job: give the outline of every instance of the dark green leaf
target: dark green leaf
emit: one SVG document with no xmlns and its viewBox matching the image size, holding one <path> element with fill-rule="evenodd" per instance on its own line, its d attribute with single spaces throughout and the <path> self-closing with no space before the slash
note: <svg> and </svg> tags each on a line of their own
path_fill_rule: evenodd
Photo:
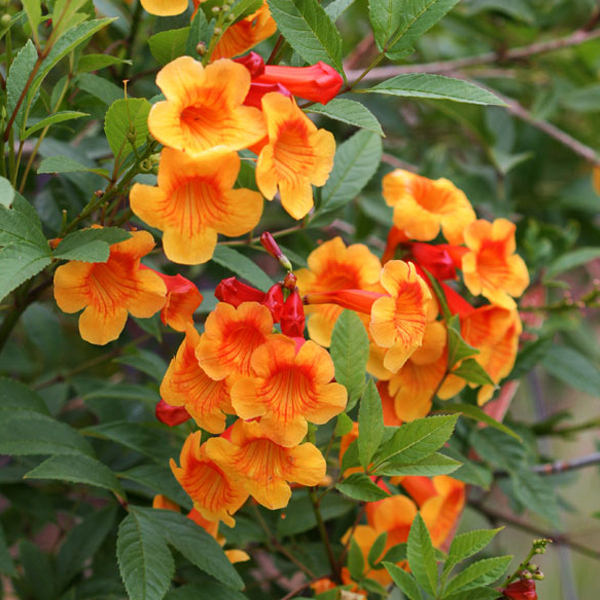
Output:
<svg viewBox="0 0 600 600">
<path fill-rule="evenodd" d="M 17 109 L 18 102 L 28 83 L 30 76 L 34 69 L 38 59 L 38 54 L 32 40 L 27 40 L 26 44 L 24 45 L 14 59 L 11 65 L 6 82 L 6 111 L 9 119 L 17 110 L 17 117 L 15 118 L 13 127 L 15 131 L 20 131 L 23 116 L 26 104 L 23 100 Z"/>
<path fill-rule="evenodd" d="M 501 577 L 506 570 L 513 556 L 502 556 L 487 559 L 483 559 L 470 565 L 450 581 L 445 591 L 446 594 L 449 595 L 460 590 L 467 590 L 492 583 Z"/>
<path fill-rule="evenodd" d="M 544 358 L 553 346 L 553 341 L 551 337 L 545 337 L 524 345 L 522 349 L 518 352 L 514 367 L 508 377 L 508 379 L 518 379 L 527 373 Z"/>
<path fill-rule="evenodd" d="M 470 383 L 473 383 L 479 385 L 491 385 L 496 387 L 496 385 L 484 369 L 475 359 L 467 358 L 462 361 L 459 366 L 458 366 L 451 371 L 451 374 L 459 377 Z"/>
<path fill-rule="evenodd" d="M 542 363 L 549 374 L 570 386 L 583 391 L 591 396 L 600 397 L 600 372 L 597 366 L 585 356 L 573 348 L 565 346 L 553 345 L 549 350 L 542 360 Z"/>
<path fill-rule="evenodd" d="M 267 290 L 273 285 L 273 281 L 267 276 L 265 272 L 261 269 L 252 261 L 242 254 L 226 246 L 218 245 L 215 250 L 212 260 L 246 280 L 252 285 L 263 291 Z"/>
<path fill-rule="evenodd" d="M 159 64 L 164 65 L 183 55 L 185 52 L 188 38 L 190 31 L 190 27 L 185 27 L 187 28 L 171 30 L 160 32 L 150 37 L 148 41 L 149 49 L 153 56 Z"/>
<path fill-rule="evenodd" d="M 26 139 L 34 133 L 54 124 L 76 119 L 87 116 L 90 116 L 86 113 L 75 111 L 62 111 L 44 118 L 25 130 L 23 137 L 23 139 Z"/>
<path fill-rule="evenodd" d="M 343 98 L 335 98 L 325 105 L 321 104 L 315 104 L 305 109 L 305 112 L 323 115 L 331 119 L 361 128 L 376 133 L 384 138 L 385 136 L 378 120 L 369 109 L 359 102 Z"/>
<path fill-rule="evenodd" d="M 165 600 L 247 600 L 247 596 L 220 583 L 215 581 L 206 580 L 201 584 L 188 584 L 172 590 L 165 596 Z"/>
<path fill-rule="evenodd" d="M 445 475 L 456 471 L 461 465 L 461 463 L 440 453 L 435 453 L 413 464 L 407 464 L 400 460 L 400 463 L 396 465 L 393 460 L 387 462 L 381 467 L 373 470 L 373 475 L 398 476 L 424 476 L 431 477 L 439 475 Z"/>
<path fill-rule="evenodd" d="M 17 572 L 11 557 L 8 551 L 8 548 L 4 532 L 1 523 L 0 526 L 0 573 L 1 573 L 9 577 L 17 577 Z"/>
<path fill-rule="evenodd" d="M 364 559 L 361 548 L 352 536 L 348 553 L 347 565 L 350 576 L 356 581 L 361 580 L 364 572 Z"/>
<path fill-rule="evenodd" d="M 600 257 L 600 248 L 596 247 L 591 247 L 587 248 L 579 248 L 573 251 L 564 254 L 550 264 L 545 271 L 544 276 L 546 279 L 550 279 L 569 270 L 582 266 Z"/>
<path fill-rule="evenodd" d="M 109 178 L 109 173 L 106 169 L 100 168 L 89 167 L 82 164 L 77 161 L 65 156 L 54 156 L 46 158 L 42 161 L 37 170 L 38 174 L 50 173 L 90 172 Z"/>
<path fill-rule="evenodd" d="M 107 54 L 88 54 L 80 57 L 77 67 L 78 73 L 85 73 L 100 70 L 111 65 L 124 64 L 132 64 L 131 60 L 125 60 L 121 58 Z"/>
<path fill-rule="evenodd" d="M 368 555 L 367 560 L 370 567 L 373 568 L 376 563 L 377 563 L 383 552 L 387 541 L 387 532 L 382 532 L 376 539 L 370 549 Z"/>
<path fill-rule="evenodd" d="M 34 245 L 27 243 L 18 243 L 0 249 L 0 301 L 24 282 L 36 275 L 51 263 L 49 247 L 47 252 Z"/>
<path fill-rule="evenodd" d="M 136 369 L 148 375 L 160 383 L 164 376 L 167 369 L 167 365 L 161 357 L 155 353 L 141 349 L 136 349 L 135 354 L 128 354 L 115 359 L 116 363 L 127 365 Z"/>
<path fill-rule="evenodd" d="M 410 530 L 408 538 L 407 549 L 407 555 L 410 568 L 417 582 L 429 593 L 435 595 L 438 578 L 437 568 L 434 549 L 431 540 L 429 532 L 420 514 L 421 513 L 417 513 Z"/>
<path fill-rule="evenodd" d="M 402 19 L 406 3 L 401 0 L 369 0 L 369 16 L 373 30 L 374 37 L 378 47 L 381 51 L 386 45 L 386 43 L 397 30 Z"/>
<path fill-rule="evenodd" d="M 383 564 L 397 586 L 409 600 L 422 600 L 422 595 L 416 580 L 408 573 L 405 570 L 390 562 L 384 562 Z"/>
<path fill-rule="evenodd" d="M 35 412 L 48 416 L 48 410 L 42 398 L 35 392 L 29 388 L 23 383 L 6 378 L 0 376 L 0 416 L 3 418 L 2 414 L 4 410 L 8 416 L 16 411 Z"/>
<path fill-rule="evenodd" d="M 336 488 L 345 495 L 355 500 L 370 502 L 380 500 L 390 495 L 373 482 L 368 476 L 363 473 L 354 473 L 336 485 Z"/>
<path fill-rule="evenodd" d="M 451 403 L 449 402 L 444 405 L 444 411 L 453 412 L 457 412 L 467 417 L 486 424 L 513 437 L 517 440 L 521 441 L 521 438 L 511 429 L 505 425 L 497 421 L 485 413 L 482 409 L 477 406 L 463 403 Z"/>
<path fill-rule="evenodd" d="M 489 544 L 492 540 L 503 528 L 492 529 L 494 530 L 475 530 L 463 533 L 458 535 L 454 538 L 448 551 L 448 557 L 444 566 L 444 574 L 449 573 L 455 565 L 479 552 Z"/>
<path fill-rule="evenodd" d="M 110 245 L 121 242 L 131 237 L 131 233 L 119 228 L 113 227 L 105 228 L 94 228 L 79 230 L 69 234 L 62 240 L 53 253 L 54 258 L 66 260 L 75 260 L 87 262 L 107 262 L 110 252 Z"/>
<path fill-rule="evenodd" d="M 384 425 L 383 418 L 383 411 L 381 399 L 378 391 L 373 380 L 369 378 L 361 398 L 358 420 L 359 426 L 358 449 L 360 462 L 365 471 L 378 448 L 382 438 Z"/>
</svg>

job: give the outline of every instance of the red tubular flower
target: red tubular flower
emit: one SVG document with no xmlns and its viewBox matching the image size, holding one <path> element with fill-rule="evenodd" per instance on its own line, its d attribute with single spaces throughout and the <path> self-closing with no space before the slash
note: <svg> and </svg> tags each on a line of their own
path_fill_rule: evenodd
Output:
<svg viewBox="0 0 600 600">
<path fill-rule="evenodd" d="M 271 92 L 277 92 L 289 98 L 292 98 L 292 93 L 284 86 L 278 83 L 274 83 L 270 84 L 266 83 L 259 83 L 252 81 L 247 95 L 244 101 L 244 105 L 261 109 L 262 105 L 261 102 L 264 95 Z"/>
<path fill-rule="evenodd" d="M 310 101 L 326 104 L 337 95 L 342 85 L 343 80 L 339 73 L 332 67 L 320 61 L 314 65 L 306 67 L 296 67 L 269 65 L 265 66 L 263 74 L 253 78 L 253 83 L 278 83 L 284 86 L 294 95 Z"/>
<path fill-rule="evenodd" d="M 249 72 L 252 78 L 254 78 L 263 74 L 265 69 L 265 64 L 263 58 L 257 53 L 252 51 L 246 55 L 233 59 L 234 61 L 243 65 Z"/>
<path fill-rule="evenodd" d="M 455 266 L 452 256 L 448 250 L 448 245 L 433 245 L 419 242 L 415 242 L 410 245 L 410 252 L 412 256 L 418 264 L 432 274 L 436 278 L 441 280 L 457 278 Z"/>
<path fill-rule="evenodd" d="M 499 590 L 505 597 L 514 600 L 537 600 L 536 584 L 534 580 L 520 580 L 512 583 L 508 586 Z"/>
<path fill-rule="evenodd" d="M 174 427 L 187 421 L 192 417 L 187 411 L 184 406 L 172 406 L 168 404 L 162 399 L 156 404 L 155 411 L 155 415 L 157 419 L 164 424 L 168 425 L 170 427 Z"/>
<path fill-rule="evenodd" d="M 282 286 L 279 283 L 272 286 L 266 293 L 261 303 L 271 311 L 274 323 L 278 323 L 281 319 L 284 309 L 284 299 Z"/>
<path fill-rule="evenodd" d="M 295 289 L 286 300 L 281 318 L 281 329 L 284 334 L 290 337 L 303 337 L 305 325 L 305 315 L 302 300 L 297 289 Z"/>
<path fill-rule="evenodd" d="M 250 301 L 261 302 L 265 299 L 265 294 L 259 290 L 241 282 L 234 277 L 230 277 L 221 281 L 217 286 L 214 293 L 215 297 L 220 301 L 238 307 L 241 303 Z"/>
</svg>

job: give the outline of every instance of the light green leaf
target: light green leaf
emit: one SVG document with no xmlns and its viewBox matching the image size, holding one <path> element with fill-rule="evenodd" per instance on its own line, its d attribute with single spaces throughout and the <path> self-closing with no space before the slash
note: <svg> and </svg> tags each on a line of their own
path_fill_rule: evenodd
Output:
<svg viewBox="0 0 600 600">
<path fill-rule="evenodd" d="M 120 99 L 124 98 L 124 89 L 104 78 L 90 73 L 85 73 L 78 76 L 75 81 L 76 87 L 92 95 L 101 101 L 106 105 L 110 105 Z"/>
<path fill-rule="evenodd" d="M 447 323 L 448 339 L 448 360 L 447 364 L 450 369 L 458 362 L 467 357 L 479 354 L 480 351 L 467 343 L 461 336 L 460 323 L 458 315 L 453 315 Z"/>
<path fill-rule="evenodd" d="M 216 21 L 213 17 L 213 13 L 209 12 L 208 5 L 212 3 L 210 2 L 203 2 L 200 6 L 202 10 L 198 10 L 191 24 L 190 31 L 186 44 L 185 50 L 185 54 L 191 56 L 196 59 L 201 59 L 197 51 L 197 46 L 201 41 L 208 47 L 213 36 Z M 228 20 L 222 29 L 223 31 L 233 22 Z M 212 4 L 211 8 L 216 5 Z"/>
<path fill-rule="evenodd" d="M 479 552 L 489 544 L 492 540 L 503 528 L 502 527 L 492 530 L 475 530 L 463 533 L 458 535 L 454 538 L 448 551 L 448 557 L 445 563 L 443 573 L 446 574 L 450 572 L 455 565 Z"/>
<path fill-rule="evenodd" d="M 364 473 L 354 473 L 336 485 L 336 488 L 345 495 L 355 500 L 370 502 L 380 500 L 390 495 L 377 485 Z"/>
<path fill-rule="evenodd" d="M 458 416 L 432 416 L 405 423 L 397 429 L 390 439 L 378 452 L 375 457 L 377 468 L 392 460 L 395 465 L 413 464 L 429 456 L 438 450 L 450 437 L 453 432 Z"/>
<path fill-rule="evenodd" d="M 323 115 L 334 120 L 358 127 L 385 137 L 385 135 L 378 120 L 368 108 L 359 102 L 343 98 L 335 98 L 325 105 L 321 104 L 315 104 L 305 109 L 305 112 Z"/>
<path fill-rule="evenodd" d="M 34 412 L 49 416 L 47 408 L 43 400 L 39 395 L 24 384 L 18 381 L 12 380 L 4 377 L 0 377 L 0 415 L 5 411 L 10 414 L 16 411 Z"/>
<path fill-rule="evenodd" d="M 15 566 L 9 553 L 7 544 L 4 532 L 1 523 L 0 525 L 0 572 L 9 577 L 17 577 L 17 572 Z"/>
<path fill-rule="evenodd" d="M 36 32 L 42 18 L 41 11 L 41 2 L 38 0 L 22 0 L 23 7 L 27 14 L 28 20 L 31 26 L 32 31 Z M 37 39 L 37 35 L 33 36 Z"/>
<path fill-rule="evenodd" d="M 24 476 L 29 479 L 51 479 L 96 486 L 107 489 L 125 498 L 125 493 L 112 470 L 99 461 L 89 456 L 81 455 L 62 455 L 51 457 Z"/>
<path fill-rule="evenodd" d="M 546 519 L 555 526 L 558 525 L 559 517 L 558 505 L 556 496 L 556 492 L 551 482 L 546 478 L 536 473 L 532 472 L 529 466 L 519 465 L 513 470 L 509 471 L 514 495 L 523 505 Z"/>
<path fill-rule="evenodd" d="M 6 82 L 6 111 L 9 119 L 17 109 L 17 117 L 15 118 L 13 127 L 15 131 L 20 131 L 22 119 L 26 104 L 26 100 L 23 100 L 18 108 L 17 107 L 20 97 L 26 86 L 38 60 L 38 54 L 33 41 L 29 39 L 16 56 L 11 65 Z M 31 94 L 28 90 L 27 95 Z"/>
<path fill-rule="evenodd" d="M 340 34 L 325 11 L 316 0 L 269 0 L 268 4 L 273 18 L 276 22 L 281 33 L 293 49 L 308 63 L 315 63 L 321 60 L 335 67 L 339 72 L 343 72 L 342 57 L 342 42 Z"/>
<path fill-rule="evenodd" d="M 334 0 L 325 7 L 325 11 L 330 18 L 332 22 L 336 23 L 337 19 L 357 0 Z"/>
<path fill-rule="evenodd" d="M 401 7 L 401 15 L 399 27 L 388 44 L 387 56 L 393 60 L 403 57 L 413 46 L 418 39 L 440 20 L 457 4 L 459 0 L 403 0 Z"/>
<path fill-rule="evenodd" d="M 413 577 L 403 569 L 390 562 L 383 562 L 384 566 L 392 578 L 395 584 L 409 600 L 422 600 L 422 595 L 418 585 Z"/>
<path fill-rule="evenodd" d="M 535 21 L 535 13 L 529 5 L 529 0 L 472 0 L 466 4 L 467 8 L 467 15 L 472 16 L 480 13 L 484 11 L 489 11 L 500 12 L 513 18 L 518 19 L 528 24 L 533 24 Z"/>
<path fill-rule="evenodd" d="M 117 545 L 117 555 L 120 572 L 130 600 L 162 600 L 170 585 L 174 572 L 174 563 L 173 558 L 163 537 L 162 528 L 152 520 L 148 519 L 145 515 L 131 507 L 128 515 L 121 523 L 118 530 Z"/>
<path fill-rule="evenodd" d="M 64 156 L 54 156 L 46 158 L 42 161 L 37 170 L 38 174 L 51 173 L 91 172 L 109 179 L 109 172 L 105 169 L 88 167 L 71 158 Z"/>
<path fill-rule="evenodd" d="M 65 424 L 42 414 L 26 411 L 16 411 L 11 414 L 4 414 L 0 422 L 0 454 L 19 455 L 39 455 L 50 454 L 54 455 L 75 454 L 93 455 L 93 451 L 87 442 L 76 430 Z"/>
<path fill-rule="evenodd" d="M 585 356 L 573 348 L 567 346 L 553 345 L 541 361 L 549 375 L 558 379 L 566 384 L 582 391 L 594 397 L 600 397 L 600 372 L 597 366 Z"/>
<path fill-rule="evenodd" d="M 382 402 L 378 391 L 373 380 L 369 378 L 361 398 L 358 419 L 359 426 L 358 449 L 361 466 L 366 470 L 373 456 L 377 450 L 383 436 L 384 427 Z"/>
<path fill-rule="evenodd" d="M 444 404 L 444 411 L 453 412 L 457 412 L 467 417 L 486 424 L 513 437 L 517 440 L 521 441 L 520 436 L 515 433 L 512 429 L 494 419 L 477 406 L 463 403 L 451 403 L 449 402 Z"/>
<path fill-rule="evenodd" d="M 373 30 L 374 37 L 378 47 L 381 51 L 385 47 L 388 40 L 397 30 L 400 24 L 405 8 L 406 3 L 401 0 L 369 0 L 369 17 Z"/>
<path fill-rule="evenodd" d="M 190 27 L 160 32 L 150 37 L 148 41 L 149 48 L 152 55 L 160 65 L 164 65 L 183 55 L 185 53 L 187 41 L 190 31 Z"/>
<path fill-rule="evenodd" d="M 336 424 L 335 433 L 335 437 L 341 437 L 351 432 L 353 428 L 353 422 L 350 418 L 346 413 L 342 413 L 338 415 Z"/>
<path fill-rule="evenodd" d="M 398 476 L 424 476 L 431 477 L 439 475 L 445 475 L 454 472 L 461 466 L 460 462 L 439 453 L 435 453 L 413 464 L 406 464 L 402 462 L 395 464 L 393 460 L 385 463 L 382 467 L 373 470 L 373 475 Z"/>
<path fill-rule="evenodd" d="M 596 83 L 582 87 L 564 95 L 561 102 L 565 108 L 571 111 L 582 113 L 597 113 L 600 109 L 600 84 Z"/>
<path fill-rule="evenodd" d="M 480 560 L 470 565 L 450 581 L 445 591 L 447 596 L 459 590 L 468 590 L 477 587 L 493 583 L 503 575 L 512 559 L 512 556 L 503 556 Z"/>
<path fill-rule="evenodd" d="M 351 410 L 355 405 L 362 392 L 365 382 L 365 369 L 369 353 L 369 347 L 368 336 L 364 326 L 357 314 L 349 310 L 344 310 L 337 320 L 332 333 L 330 353 L 334 363 L 336 381 L 345 386 L 348 392 L 348 402 L 346 410 Z"/>
<path fill-rule="evenodd" d="M 92 228 L 80 230 L 69 234 L 62 240 L 54 251 L 53 255 L 55 259 L 71 260 L 75 260 L 87 262 L 107 262 L 110 252 L 110 245 L 121 242 L 131 237 L 131 233 L 119 228 L 113 227 L 108 227 L 100 229 Z"/>
<path fill-rule="evenodd" d="M 51 264 L 51 260 L 49 247 L 43 249 L 36 245 L 24 242 L 20 242 L 0 249 L 0 300 L 4 299 L 7 295 L 23 283 L 36 275 L 46 267 Z"/>
<path fill-rule="evenodd" d="M 584 247 L 566 253 L 562 255 L 547 267 L 544 274 L 544 279 L 551 279 L 556 276 L 570 270 L 586 264 L 600 257 L 600 248 L 596 247 Z"/>
<path fill-rule="evenodd" d="M 109 66 L 120 64 L 126 64 L 131 65 L 132 61 L 123 59 L 109 54 L 87 54 L 80 57 L 77 66 L 77 72 L 81 74 L 90 72 L 100 70 Z"/>
<path fill-rule="evenodd" d="M 129 98 L 115 101 L 107 111 L 105 121 L 105 133 L 111 149 L 116 159 L 122 161 L 132 150 L 133 145 L 137 150 L 146 142 L 149 131 L 148 129 L 147 120 L 151 105 L 146 99 Z"/>
<path fill-rule="evenodd" d="M 11 184 L 9 180 L 5 178 L 0 176 L 0 205 L 6 207 L 7 209 L 11 207 L 15 195 L 15 191 Z"/>
<path fill-rule="evenodd" d="M 231 588 L 239 590 L 244 589 L 244 583 L 216 540 L 192 520 L 181 514 L 170 510 L 144 509 L 135 506 L 135 512 L 156 523 L 159 527 L 165 540 L 193 564 L 203 571 Z"/>
<path fill-rule="evenodd" d="M 503 106 L 504 102 L 492 93 L 466 81 L 434 74 L 406 74 L 396 76 L 370 88 L 358 90 L 365 93 L 376 93 L 400 97 L 445 100 L 457 102 L 484 105 L 494 105 Z"/>
<path fill-rule="evenodd" d="M 61 111 L 42 119 L 27 129 L 25 131 L 21 139 L 26 139 L 36 132 L 54 124 L 84 117 L 89 115 L 86 113 L 75 111 Z"/>
<path fill-rule="evenodd" d="M 267 276 L 265 272 L 261 269 L 252 261 L 242 254 L 235 250 L 226 246 L 218 245 L 215 249 L 212 259 L 215 262 L 228 269 L 262 291 L 266 291 L 273 285 L 273 281 Z"/>
<path fill-rule="evenodd" d="M 357 132 L 338 147 L 335 155 L 333 168 L 328 180 L 322 190 L 320 212 L 329 212 L 340 208 L 352 200 L 359 194 L 376 172 L 379 165 L 382 153 L 382 145 L 381 138 L 373 132 L 362 130 Z"/>
<path fill-rule="evenodd" d="M 459 366 L 458 366 L 451 371 L 451 374 L 460 377 L 466 381 L 478 385 L 490 385 L 497 387 L 485 370 L 474 358 L 467 358 L 462 361 Z"/>
<path fill-rule="evenodd" d="M 407 545 L 407 555 L 410 568 L 417 582 L 429 593 L 435 596 L 435 591 L 437 586 L 438 576 L 434 549 L 431 540 L 429 532 L 420 514 L 421 513 L 417 513 L 410 530 Z"/>
</svg>

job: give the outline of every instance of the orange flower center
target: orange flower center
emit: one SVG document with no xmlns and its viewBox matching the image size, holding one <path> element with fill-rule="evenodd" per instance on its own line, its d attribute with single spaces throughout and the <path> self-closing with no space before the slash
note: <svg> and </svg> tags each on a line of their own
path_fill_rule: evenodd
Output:
<svg viewBox="0 0 600 600">
<path fill-rule="evenodd" d="M 440 213 L 447 202 L 448 193 L 436 189 L 432 182 L 423 178 L 414 179 L 410 184 L 410 191 L 414 196 L 418 204 L 431 213 Z"/>
<path fill-rule="evenodd" d="M 108 263 L 95 263 L 89 274 L 88 283 L 88 292 L 93 298 L 92 302 L 105 309 L 106 312 L 110 312 L 116 307 L 123 304 L 137 292 L 133 275 L 133 270 L 129 264 L 125 265 L 122 262 L 109 259 Z"/>
<path fill-rule="evenodd" d="M 166 217 L 177 214 L 181 226 L 187 225 L 192 233 L 201 224 L 218 222 L 223 219 L 224 213 L 220 204 L 221 195 L 219 187 L 216 181 L 206 178 L 193 178 L 175 189 L 172 194 L 169 213 Z"/>
<path fill-rule="evenodd" d="M 231 493 L 231 487 L 228 483 L 222 471 L 212 463 L 194 461 L 194 463 L 188 466 L 178 477 L 182 486 L 193 500 L 201 503 L 201 505 L 214 512 L 218 512 L 222 506 L 227 504 L 230 499 Z"/>
<path fill-rule="evenodd" d="M 282 463 L 282 459 L 284 458 L 283 449 L 267 439 L 258 439 L 245 444 L 240 450 L 236 457 L 235 469 L 244 474 L 246 478 L 267 482 L 275 477 L 284 477 L 285 473 Z"/>
<path fill-rule="evenodd" d="M 205 143 L 207 148 L 218 145 L 222 142 L 222 131 L 231 127 L 228 108 L 223 100 L 221 96 L 222 92 L 214 89 L 203 90 L 203 95 L 201 100 L 197 99 L 195 103 L 182 110 L 180 118 L 182 130 L 188 135 L 194 137 L 199 138 Z"/>
<path fill-rule="evenodd" d="M 301 371 L 294 367 L 278 371 L 269 378 L 261 390 L 272 411 L 282 416 L 286 421 L 292 419 L 298 414 L 303 414 L 307 408 L 312 407 L 316 401 L 312 381 Z"/>
<path fill-rule="evenodd" d="M 277 140 L 274 146 L 274 156 L 275 166 L 280 179 L 294 180 L 299 177 L 307 176 L 313 168 L 314 160 L 314 154 L 309 143 L 309 133 L 305 124 L 297 121 L 293 121 L 285 124 L 281 127 Z"/>
<path fill-rule="evenodd" d="M 252 354 L 256 348 L 265 341 L 265 337 L 261 331 L 254 327 L 249 327 L 247 323 L 243 323 L 228 331 L 223 343 L 221 350 L 222 362 L 235 365 L 236 371 L 244 375 L 252 375 L 251 362 Z"/>
</svg>

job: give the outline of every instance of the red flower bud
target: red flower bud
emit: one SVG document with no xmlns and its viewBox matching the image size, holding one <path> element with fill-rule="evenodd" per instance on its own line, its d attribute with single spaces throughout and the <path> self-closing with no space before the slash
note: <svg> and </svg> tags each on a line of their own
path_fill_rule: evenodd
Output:
<svg viewBox="0 0 600 600">
<path fill-rule="evenodd" d="M 265 64 L 263 58 L 257 53 L 252 51 L 248 54 L 244 56 L 237 58 L 233 59 L 234 61 L 243 65 L 249 72 L 252 78 L 254 78 L 263 74 L 265 69 Z"/>
<path fill-rule="evenodd" d="M 170 427 L 176 426 L 185 422 L 191 418 L 191 416 L 183 406 L 177 407 L 169 405 L 162 398 L 156 405 L 155 410 L 156 419 Z"/>
<path fill-rule="evenodd" d="M 280 83 L 259 83 L 252 81 L 249 91 L 244 101 L 244 105 L 262 109 L 262 105 L 261 102 L 264 95 L 271 92 L 277 92 L 289 98 L 292 98 L 292 93 Z"/>
<path fill-rule="evenodd" d="M 235 307 L 239 306 L 241 303 L 249 301 L 262 302 L 265 298 L 265 294 L 259 290 L 241 282 L 234 277 L 230 277 L 221 281 L 216 288 L 214 294 L 219 301 L 228 303 Z"/>
<path fill-rule="evenodd" d="M 283 289 L 281 284 L 274 284 L 266 293 L 264 299 L 261 303 L 269 309 L 273 317 L 274 323 L 278 323 L 281 319 L 284 307 L 284 302 Z"/>
<path fill-rule="evenodd" d="M 537 600 L 536 584 L 534 580 L 519 580 L 500 590 L 503 595 L 511 600 Z"/>
<path fill-rule="evenodd" d="M 277 259 L 279 259 L 283 254 L 280 249 L 272 235 L 266 231 L 261 234 L 260 239 L 261 244 L 270 255 Z"/>
<path fill-rule="evenodd" d="M 294 290 L 287 299 L 285 303 L 283 313 L 281 319 L 281 327 L 282 333 L 290 337 L 303 337 L 305 325 L 305 317 L 302 300 L 297 290 Z"/>
<path fill-rule="evenodd" d="M 297 282 L 297 278 L 292 272 L 288 273 L 284 279 L 283 286 L 287 289 L 291 291 L 293 291 L 296 287 Z"/>
<path fill-rule="evenodd" d="M 456 279 L 457 277 L 453 260 L 445 245 L 434 245 L 418 242 L 412 242 L 410 246 L 412 256 L 417 263 L 438 279 L 442 280 L 449 279 Z"/>
<path fill-rule="evenodd" d="M 295 67 L 266 65 L 263 75 L 253 78 L 253 82 L 260 83 L 279 83 L 286 87 L 293 95 L 311 101 L 325 104 L 334 98 L 341 88 L 343 80 L 339 73 L 332 67 L 319 60 L 317 64 L 306 67 Z"/>
</svg>

